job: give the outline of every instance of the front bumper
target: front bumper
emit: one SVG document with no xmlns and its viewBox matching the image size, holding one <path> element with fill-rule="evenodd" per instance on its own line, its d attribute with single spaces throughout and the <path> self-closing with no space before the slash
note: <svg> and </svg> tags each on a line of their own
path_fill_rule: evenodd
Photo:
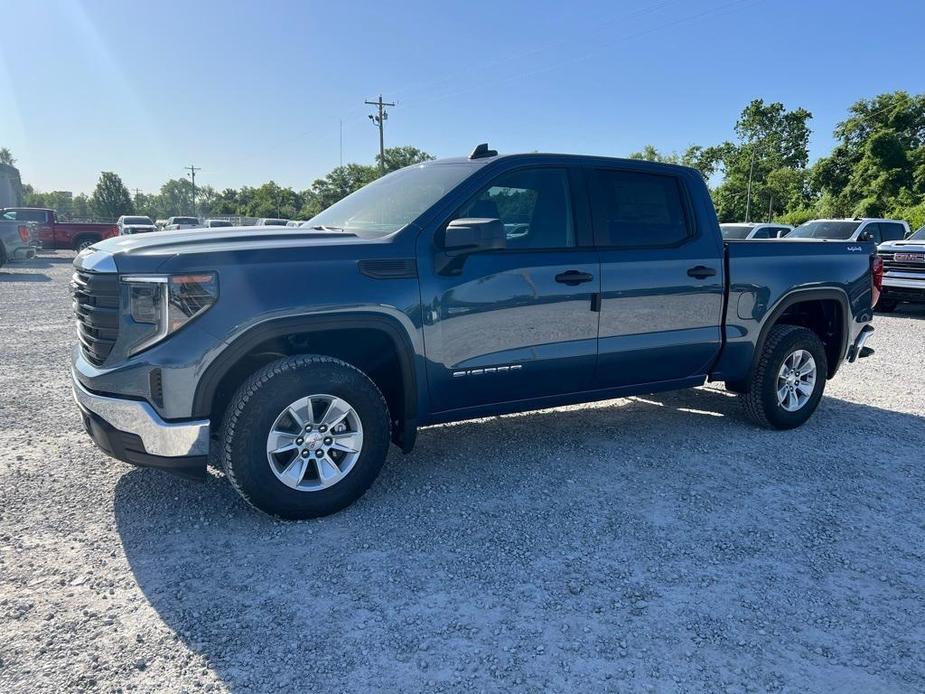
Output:
<svg viewBox="0 0 925 694">
<path fill-rule="evenodd" d="M 209 449 L 210 420 L 171 422 L 163 420 L 147 402 L 101 395 L 88 390 L 72 375 L 72 384 L 74 397 L 83 414 L 84 426 L 96 444 L 105 452 L 121 460 L 137 465 L 167 468 L 182 472 L 188 469 L 205 467 Z"/>
<path fill-rule="evenodd" d="M 925 302 L 925 277 L 920 273 L 886 273 L 883 278 L 882 295 L 890 299 L 918 302 Z"/>
</svg>

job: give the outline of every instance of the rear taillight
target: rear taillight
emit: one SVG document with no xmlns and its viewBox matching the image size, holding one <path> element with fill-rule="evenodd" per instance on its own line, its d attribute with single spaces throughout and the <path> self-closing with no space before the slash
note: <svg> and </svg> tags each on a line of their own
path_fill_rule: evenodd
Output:
<svg viewBox="0 0 925 694">
<path fill-rule="evenodd" d="M 18 225 L 18 232 L 20 237 L 23 242 L 28 242 L 30 237 L 29 227 L 25 225 Z"/>
<path fill-rule="evenodd" d="M 883 284 L 883 273 L 884 269 L 882 257 L 875 255 L 872 259 L 872 264 L 871 268 L 872 276 L 872 306 L 876 305 L 880 296 Z"/>
</svg>

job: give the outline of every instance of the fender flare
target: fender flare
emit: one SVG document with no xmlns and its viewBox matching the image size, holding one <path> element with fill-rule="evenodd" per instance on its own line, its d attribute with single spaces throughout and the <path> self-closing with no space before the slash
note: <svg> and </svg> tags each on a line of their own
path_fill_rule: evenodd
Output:
<svg viewBox="0 0 925 694">
<path fill-rule="evenodd" d="M 835 300 L 840 307 L 842 316 L 842 343 L 839 353 L 839 358 L 837 362 L 829 365 L 829 378 L 833 377 L 847 352 L 850 333 L 850 322 L 852 314 L 847 294 L 843 289 L 832 287 L 825 288 L 797 288 L 788 292 L 776 302 L 773 308 L 766 314 L 756 342 L 749 373 L 753 373 L 771 328 L 775 325 L 782 314 L 790 307 L 798 303 L 814 301 Z"/>
<path fill-rule="evenodd" d="M 206 368 L 197 384 L 193 401 L 193 417 L 208 417 L 215 394 L 222 380 L 236 364 L 258 345 L 268 340 L 296 333 L 319 333 L 336 329 L 357 328 L 379 330 L 386 334 L 394 344 L 399 361 L 404 398 L 404 412 L 396 413 L 404 424 L 404 428 L 416 426 L 418 403 L 417 381 L 414 362 L 415 352 L 412 341 L 406 331 L 395 319 L 372 312 L 293 316 L 267 320 L 256 324 L 234 339 Z"/>
</svg>

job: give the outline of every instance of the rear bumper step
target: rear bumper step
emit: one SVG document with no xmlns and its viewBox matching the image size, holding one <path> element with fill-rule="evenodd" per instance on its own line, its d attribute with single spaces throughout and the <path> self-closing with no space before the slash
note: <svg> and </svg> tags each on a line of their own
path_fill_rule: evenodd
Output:
<svg viewBox="0 0 925 694">
<path fill-rule="evenodd" d="M 847 360 L 850 364 L 860 358 L 865 358 L 875 353 L 872 348 L 865 346 L 866 342 L 872 334 L 875 329 L 871 326 L 866 324 L 857 337 L 854 343 L 848 350 Z"/>
</svg>

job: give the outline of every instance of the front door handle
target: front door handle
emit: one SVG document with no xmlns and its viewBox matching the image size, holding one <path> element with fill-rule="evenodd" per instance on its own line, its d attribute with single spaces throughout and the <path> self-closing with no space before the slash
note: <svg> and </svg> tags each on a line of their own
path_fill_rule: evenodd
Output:
<svg viewBox="0 0 925 694">
<path fill-rule="evenodd" d="M 701 265 L 688 268 L 687 274 L 691 277 L 699 279 L 705 279 L 708 277 L 715 276 L 718 272 L 713 268 Z"/>
<path fill-rule="evenodd" d="M 592 281 L 594 276 L 592 274 L 573 270 L 569 270 L 555 276 L 555 282 L 573 286 Z"/>
</svg>

